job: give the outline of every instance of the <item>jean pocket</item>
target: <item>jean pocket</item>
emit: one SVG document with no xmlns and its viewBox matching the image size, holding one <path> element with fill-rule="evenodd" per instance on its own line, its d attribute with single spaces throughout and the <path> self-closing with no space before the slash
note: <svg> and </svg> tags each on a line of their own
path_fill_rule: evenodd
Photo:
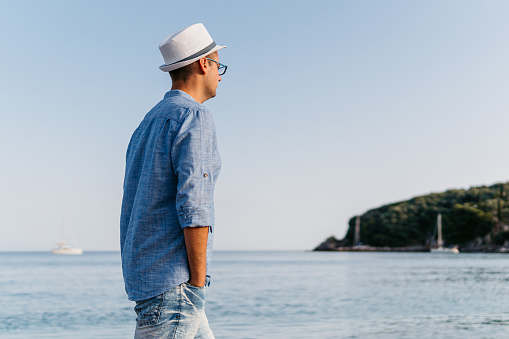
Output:
<svg viewBox="0 0 509 339">
<path fill-rule="evenodd" d="M 191 284 L 187 282 L 184 282 L 184 285 L 189 288 L 195 290 L 202 290 L 204 291 L 205 289 L 205 285 L 201 287 L 196 286 Z"/>
<path fill-rule="evenodd" d="M 137 301 L 134 309 L 137 315 L 136 321 L 137 323 L 137 327 L 141 327 L 154 325 L 158 323 L 159 319 L 164 298 L 164 293 L 155 297 L 140 301 Z"/>
<path fill-rule="evenodd" d="M 183 296 L 183 302 L 182 307 L 186 308 L 187 307 L 191 307 L 197 309 L 204 309 L 205 305 L 205 286 L 201 287 L 197 287 L 186 282 L 182 284 L 183 290 L 182 288 Z"/>
</svg>

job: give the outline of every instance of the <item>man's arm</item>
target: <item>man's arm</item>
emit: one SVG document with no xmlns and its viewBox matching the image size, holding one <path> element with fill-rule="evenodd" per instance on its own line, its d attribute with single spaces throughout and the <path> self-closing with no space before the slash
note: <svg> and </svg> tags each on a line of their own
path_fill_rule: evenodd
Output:
<svg viewBox="0 0 509 339">
<path fill-rule="evenodd" d="M 188 258 L 190 273 L 190 278 L 188 283 L 195 286 L 200 287 L 204 286 L 206 281 L 206 256 L 209 227 L 187 227 L 183 228 Z"/>
<path fill-rule="evenodd" d="M 178 133 L 173 142 L 171 153 L 172 165 L 178 181 L 177 186 L 176 205 L 179 221 L 184 233 L 189 265 L 190 284 L 201 287 L 206 283 L 206 253 L 209 228 L 213 223 L 213 200 L 214 183 L 212 161 L 215 150 L 215 128 L 210 113 L 203 108 L 189 113 L 182 124 Z"/>
</svg>

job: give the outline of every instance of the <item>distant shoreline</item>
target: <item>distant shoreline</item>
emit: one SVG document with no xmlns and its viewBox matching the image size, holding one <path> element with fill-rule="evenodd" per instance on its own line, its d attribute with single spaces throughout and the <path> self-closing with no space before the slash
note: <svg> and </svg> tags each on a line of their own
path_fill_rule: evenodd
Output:
<svg viewBox="0 0 509 339">
<path fill-rule="evenodd" d="M 315 249 L 312 251 L 326 251 L 347 252 L 430 252 L 429 248 L 421 246 L 401 247 L 383 247 L 361 246 L 348 246 L 346 247 L 340 247 L 325 249 Z"/>
<path fill-rule="evenodd" d="M 384 247 L 362 246 L 345 246 L 347 247 L 324 248 L 316 248 L 312 251 L 321 252 L 426 252 L 430 253 L 430 248 L 423 246 L 396 247 Z M 494 246 L 496 247 L 482 248 L 478 248 L 474 249 L 470 248 L 466 248 L 460 249 L 460 253 L 509 253 L 509 249 L 504 247 Z"/>
</svg>

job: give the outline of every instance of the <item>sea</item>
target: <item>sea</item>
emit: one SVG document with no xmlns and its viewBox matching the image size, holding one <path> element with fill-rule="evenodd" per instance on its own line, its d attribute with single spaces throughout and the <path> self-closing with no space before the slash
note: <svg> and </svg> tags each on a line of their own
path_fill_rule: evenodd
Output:
<svg viewBox="0 0 509 339">
<path fill-rule="evenodd" d="M 279 251 L 243 252 L 215 251 L 214 256 L 211 285 L 207 290 L 206 313 L 216 338 L 498 338 L 509 338 L 509 254 L 385 253 Z M 124 290 L 119 252 L 86 252 L 80 256 L 59 256 L 44 252 L 11 253 L 1 252 L 0 260 L 0 338 L 133 338 L 135 323 L 134 303 L 128 300 Z"/>
</svg>

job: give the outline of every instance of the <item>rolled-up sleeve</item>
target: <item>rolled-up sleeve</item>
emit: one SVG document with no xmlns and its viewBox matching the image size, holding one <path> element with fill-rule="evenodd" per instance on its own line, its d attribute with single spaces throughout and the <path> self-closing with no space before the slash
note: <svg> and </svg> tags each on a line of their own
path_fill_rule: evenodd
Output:
<svg viewBox="0 0 509 339">
<path fill-rule="evenodd" d="M 184 120 L 180 129 L 173 142 L 171 153 L 171 160 L 178 182 L 177 187 L 176 206 L 181 227 L 211 226 L 213 215 L 213 194 L 215 181 L 213 177 L 212 162 L 215 147 L 215 127 L 212 117 L 207 110 L 197 110 L 189 114 Z"/>
</svg>

